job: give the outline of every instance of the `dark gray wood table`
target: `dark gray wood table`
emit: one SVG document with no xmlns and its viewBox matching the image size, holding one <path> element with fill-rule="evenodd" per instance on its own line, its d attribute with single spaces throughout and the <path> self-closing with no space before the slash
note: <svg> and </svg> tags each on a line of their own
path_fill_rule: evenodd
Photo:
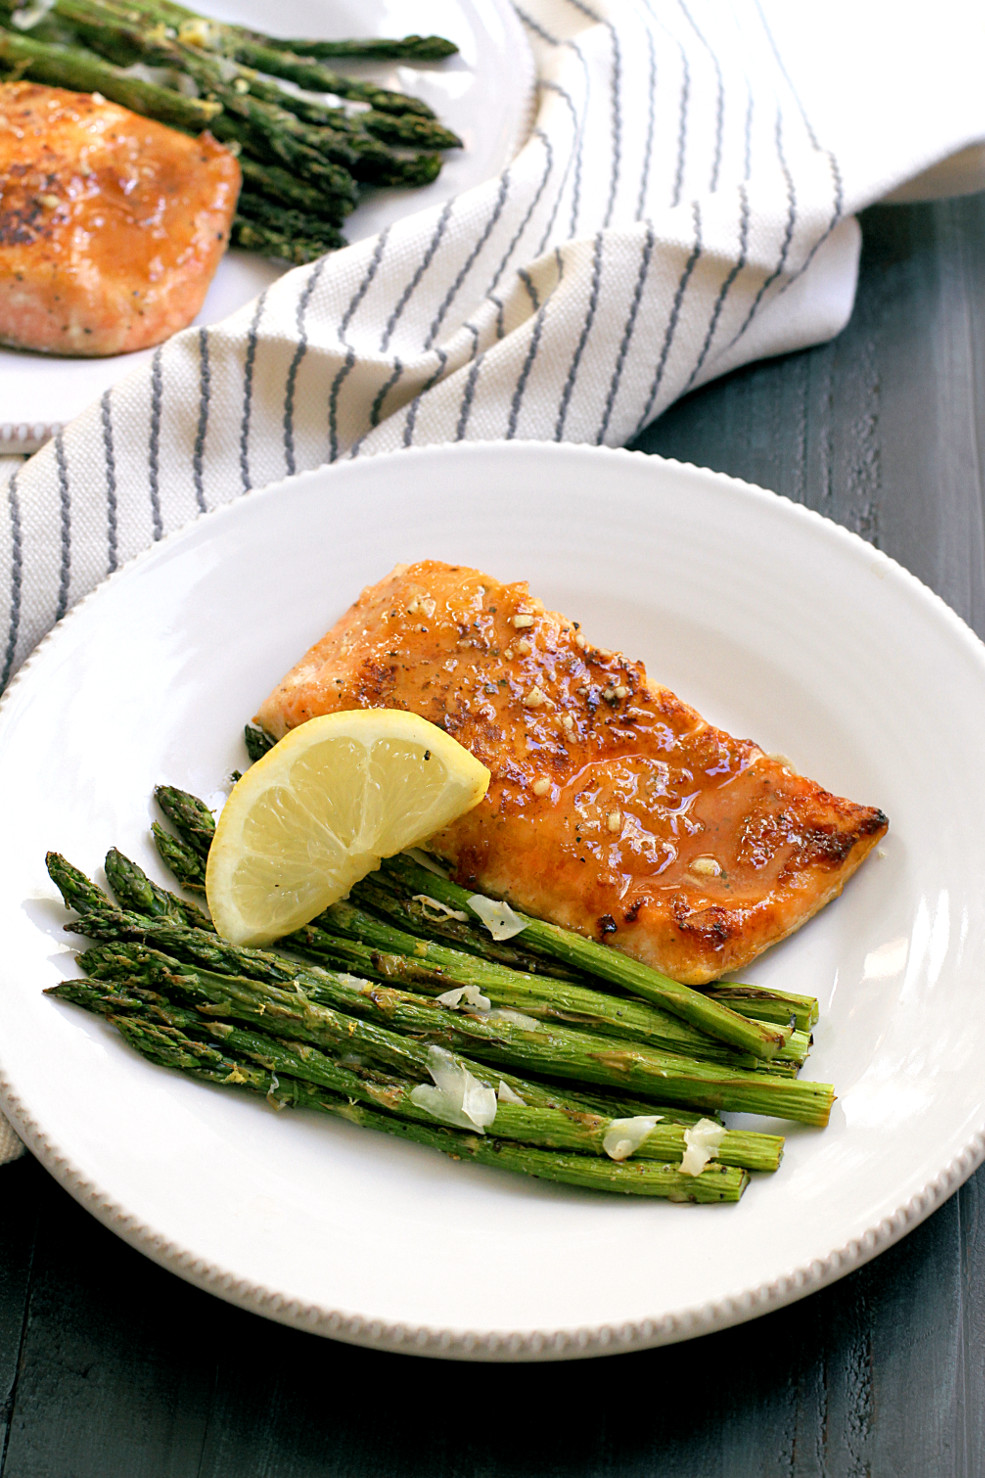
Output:
<svg viewBox="0 0 985 1478">
<path fill-rule="evenodd" d="M 985 1168 L 924 1224 L 878 1259 L 805 1301 L 746 1325 L 679 1346 L 582 1363 L 504 1367 L 446 1364 L 355 1349 L 267 1323 L 196 1290 L 147 1261 L 90 1218 L 29 1158 L 0 1171 L 0 1473 L 3 1478 L 554 1478 L 791 1478 L 981 1478 L 985 1471 Z M 868 215 L 857 312 L 845 334 L 828 346 L 753 367 L 691 396 L 641 437 L 640 449 L 694 462 L 770 487 L 848 526 L 911 569 L 985 637 L 985 195 L 942 204 L 874 209 Z"/>
</svg>

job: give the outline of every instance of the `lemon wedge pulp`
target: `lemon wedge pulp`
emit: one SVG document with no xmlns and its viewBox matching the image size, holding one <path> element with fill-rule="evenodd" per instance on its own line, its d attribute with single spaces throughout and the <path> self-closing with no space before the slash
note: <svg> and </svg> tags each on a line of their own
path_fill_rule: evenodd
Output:
<svg viewBox="0 0 985 1478">
<path fill-rule="evenodd" d="M 206 870 L 206 898 L 218 933 L 234 944 L 265 944 L 300 927 L 347 894 L 355 883 L 378 867 L 381 858 L 419 844 L 479 803 L 489 786 L 490 772 L 453 738 L 415 713 L 393 709 L 363 709 L 318 716 L 293 729 L 247 771 L 235 785 L 218 819 Z"/>
</svg>

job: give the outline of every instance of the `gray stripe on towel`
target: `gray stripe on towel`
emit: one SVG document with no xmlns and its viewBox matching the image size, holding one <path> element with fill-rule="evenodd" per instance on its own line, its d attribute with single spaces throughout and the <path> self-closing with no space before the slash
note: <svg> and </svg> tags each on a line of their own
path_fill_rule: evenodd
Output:
<svg viewBox="0 0 985 1478">
<path fill-rule="evenodd" d="M 0 692 L 5 688 L 12 670 L 19 632 L 23 573 L 23 553 L 20 508 L 17 490 L 17 471 L 9 479 L 7 491 L 7 503 L 11 533 L 10 607 L 8 621 L 8 631 L 3 670 L 0 676 Z"/>
<path fill-rule="evenodd" d="M 106 389 L 103 394 L 100 401 L 102 436 L 106 473 L 107 531 L 107 568 L 110 573 L 117 568 L 118 558 L 118 509 L 115 456 L 111 415 L 111 389 Z"/>
</svg>

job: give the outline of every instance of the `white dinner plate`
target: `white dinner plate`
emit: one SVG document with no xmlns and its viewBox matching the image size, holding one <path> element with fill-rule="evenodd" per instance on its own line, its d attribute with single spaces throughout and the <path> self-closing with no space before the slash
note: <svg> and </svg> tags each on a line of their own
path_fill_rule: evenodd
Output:
<svg viewBox="0 0 985 1478">
<path fill-rule="evenodd" d="M 194 1283 L 266 1316 L 355 1343 L 433 1355 L 501 1360 L 573 1357 L 649 1346 L 724 1327 L 789 1302 L 855 1268 L 919 1222 L 969 1175 L 985 1153 L 985 1035 L 981 958 L 985 929 L 984 647 L 946 606 L 900 567 L 843 529 L 768 492 L 651 456 L 593 448 L 510 443 L 411 450 L 310 472 L 203 518 L 111 577 L 42 644 L 0 704 L 0 939 L 0 1080 L 4 1105 L 30 1147 L 72 1194 L 127 1240 Z M 475 565 L 506 581 L 526 577 L 538 597 L 582 622 L 591 640 L 625 650 L 716 723 L 784 754 L 835 792 L 884 808 L 892 829 L 837 902 L 746 972 L 749 979 L 819 996 L 822 1014 L 806 1075 L 835 1083 L 839 1097 L 827 1130 L 791 1127 L 781 1171 L 753 1182 L 737 1206 L 678 1206 L 575 1191 L 448 1160 L 422 1148 L 185 1080 L 140 1061 L 99 1021 L 41 994 L 73 965 L 63 912 L 43 867 L 47 847 L 95 873 L 111 843 L 163 876 L 147 837 L 153 785 L 165 780 L 211 796 L 243 758 L 240 726 L 301 652 L 394 563 L 428 557 Z"/>
<path fill-rule="evenodd" d="M 409 32 L 443 35 L 458 45 L 459 55 L 431 64 L 375 64 L 344 62 L 337 68 L 418 96 L 463 140 L 463 149 L 448 152 L 439 178 L 430 186 L 414 190 L 392 188 L 370 191 L 346 222 L 343 231 L 350 244 L 374 235 L 393 220 L 451 198 L 499 173 L 513 158 L 532 122 L 534 64 L 524 31 L 509 0 L 349 0 L 281 0 L 273 14 L 266 0 L 207 0 L 201 8 L 214 17 L 285 36 L 401 36 Z M 0 348 L 0 453 L 32 451 L 131 369 L 150 362 L 153 349 L 99 359 L 73 359 Z M 246 304 L 288 269 L 286 264 L 234 248 L 221 261 L 195 324 L 214 324 Z"/>
</svg>

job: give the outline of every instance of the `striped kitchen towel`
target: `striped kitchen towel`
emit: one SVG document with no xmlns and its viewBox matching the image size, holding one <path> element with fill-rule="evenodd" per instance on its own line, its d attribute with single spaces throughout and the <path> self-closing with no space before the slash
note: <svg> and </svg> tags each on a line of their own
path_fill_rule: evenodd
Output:
<svg viewBox="0 0 985 1478">
<path fill-rule="evenodd" d="M 745 362 L 822 341 L 840 330 L 851 311 L 860 239 L 853 213 L 875 200 L 985 187 L 985 22 L 980 8 L 945 0 L 912 19 L 877 0 L 791 5 L 780 0 L 518 0 L 516 8 L 537 68 L 537 106 L 529 136 L 504 173 L 436 207 L 410 214 L 379 235 L 279 278 L 260 298 L 219 325 L 181 333 L 77 418 L 8 482 L 0 524 L 0 687 L 54 622 L 105 575 L 138 551 L 201 513 L 258 486 L 336 459 L 437 442 L 518 438 L 623 444 L 681 394 Z"/>
</svg>

